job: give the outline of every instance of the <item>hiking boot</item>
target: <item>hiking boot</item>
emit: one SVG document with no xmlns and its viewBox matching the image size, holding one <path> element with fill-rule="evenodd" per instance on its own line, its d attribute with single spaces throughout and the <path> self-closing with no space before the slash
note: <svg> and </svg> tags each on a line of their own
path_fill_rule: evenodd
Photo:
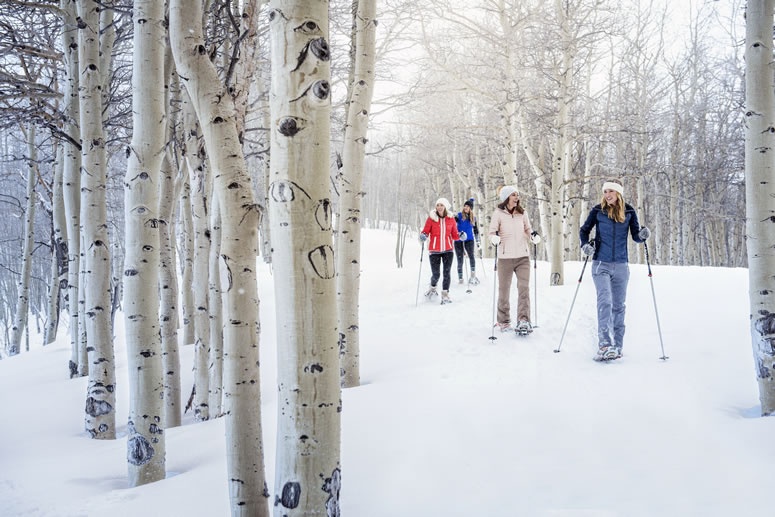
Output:
<svg viewBox="0 0 775 517">
<path fill-rule="evenodd" d="M 478 285 L 480 282 L 478 278 L 476 276 L 475 271 L 472 271 L 469 280 L 469 284 L 472 285 Z"/>
<path fill-rule="evenodd" d="M 428 290 L 426 291 L 424 296 L 430 300 L 438 295 L 437 287 L 435 286 L 430 286 Z"/>
<path fill-rule="evenodd" d="M 501 332 L 505 332 L 511 329 L 511 326 L 509 322 L 508 322 L 503 323 L 499 322 L 495 324 L 495 327 L 499 329 Z"/>
<path fill-rule="evenodd" d="M 441 295 L 441 304 L 447 304 L 452 302 L 449 296 L 449 292 L 446 290 L 442 290 Z"/>
</svg>

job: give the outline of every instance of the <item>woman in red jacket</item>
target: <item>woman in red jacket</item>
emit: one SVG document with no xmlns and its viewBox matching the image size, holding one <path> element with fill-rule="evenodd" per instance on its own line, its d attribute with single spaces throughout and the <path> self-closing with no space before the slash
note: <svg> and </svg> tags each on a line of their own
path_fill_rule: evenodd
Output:
<svg viewBox="0 0 775 517">
<path fill-rule="evenodd" d="M 443 279 L 441 297 L 441 304 L 451 303 L 448 292 L 450 284 L 450 274 L 453 258 L 454 241 L 467 238 L 464 232 L 462 236 L 458 234 L 456 222 L 449 214 L 450 204 L 446 198 L 439 198 L 436 203 L 436 208 L 431 211 L 420 236 L 421 241 L 429 240 L 429 251 L 432 274 L 429 290 L 424 295 L 429 299 L 438 295 L 437 285 L 440 275 L 440 266 L 443 261 Z"/>
</svg>

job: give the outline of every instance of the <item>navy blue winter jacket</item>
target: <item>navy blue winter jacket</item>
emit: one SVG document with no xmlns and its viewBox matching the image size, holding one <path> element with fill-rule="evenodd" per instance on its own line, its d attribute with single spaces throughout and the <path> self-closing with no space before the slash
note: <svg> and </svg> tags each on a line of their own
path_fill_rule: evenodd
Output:
<svg viewBox="0 0 775 517">
<path fill-rule="evenodd" d="M 619 223 L 608 217 L 607 213 L 603 211 L 600 204 L 593 207 L 586 220 L 580 229 L 580 238 L 582 246 L 588 242 L 590 233 L 593 227 L 596 228 L 594 260 L 606 262 L 628 262 L 627 235 L 629 229 L 634 241 L 643 242 L 639 237 L 640 227 L 636 212 L 633 207 L 625 203 L 625 222 Z"/>
</svg>

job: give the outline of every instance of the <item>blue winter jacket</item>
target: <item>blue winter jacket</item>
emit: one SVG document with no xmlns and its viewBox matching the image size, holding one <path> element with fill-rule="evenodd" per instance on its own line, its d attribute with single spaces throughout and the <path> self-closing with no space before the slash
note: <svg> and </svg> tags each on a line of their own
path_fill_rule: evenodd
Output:
<svg viewBox="0 0 775 517">
<path fill-rule="evenodd" d="M 474 224 L 469 220 L 463 218 L 462 212 L 458 212 L 458 213 L 455 219 L 457 226 L 458 233 L 462 232 L 466 232 L 466 241 L 471 240 L 478 239 L 478 228 L 474 226 L 476 222 L 476 218 L 474 218 Z"/>
<path fill-rule="evenodd" d="M 608 217 L 607 213 L 603 211 L 600 204 L 592 208 L 585 222 L 580 229 L 580 239 L 582 245 L 588 242 L 592 227 L 596 228 L 594 260 L 606 262 L 628 262 L 627 233 L 629 229 L 634 241 L 643 242 L 639 237 L 640 227 L 636 212 L 632 206 L 625 204 L 625 220 L 621 224 Z"/>
</svg>

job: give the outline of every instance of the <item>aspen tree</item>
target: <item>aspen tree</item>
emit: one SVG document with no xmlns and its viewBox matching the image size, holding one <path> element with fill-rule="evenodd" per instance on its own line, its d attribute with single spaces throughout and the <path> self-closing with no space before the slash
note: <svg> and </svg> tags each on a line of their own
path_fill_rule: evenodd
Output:
<svg viewBox="0 0 775 517">
<path fill-rule="evenodd" d="M 190 175 L 188 161 L 183 155 L 180 160 L 179 171 L 182 184 L 178 210 L 179 214 L 180 239 L 181 249 L 179 253 L 182 270 L 181 274 L 183 288 L 181 293 L 182 315 L 182 328 L 183 332 L 182 343 L 186 345 L 194 344 L 194 314 L 195 310 L 192 285 L 193 281 L 193 263 L 194 257 L 193 228 L 191 204 L 191 196 Z M 187 93 L 182 93 L 181 98 L 183 105 L 187 102 Z"/>
<path fill-rule="evenodd" d="M 223 391 L 226 426 L 227 463 L 231 514 L 235 516 L 263 517 L 269 514 L 267 501 L 268 491 L 265 481 L 261 432 L 258 333 L 258 298 L 255 266 L 256 260 L 258 215 L 236 127 L 234 105 L 207 54 L 203 36 L 201 3 L 171 0 L 169 12 L 171 44 L 179 77 L 188 92 L 200 123 L 213 172 L 213 191 L 221 208 L 221 266 L 224 331 L 224 384 Z"/>
<path fill-rule="evenodd" d="M 172 111 L 170 107 L 170 98 L 179 99 L 178 88 L 170 86 L 174 66 L 171 50 L 168 46 L 165 58 L 166 99 L 165 103 L 167 114 L 166 151 L 163 156 L 160 172 L 159 224 L 160 237 L 159 260 L 160 264 L 159 275 L 160 299 L 160 330 L 164 392 L 163 428 L 167 429 L 181 425 L 181 394 L 180 363 L 178 339 L 178 284 L 175 266 L 176 260 L 174 209 L 182 184 L 181 178 L 177 173 L 174 163 L 174 153 L 170 149 L 173 139 Z"/>
<path fill-rule="evenodd" d="M 272 64 L 270 137 L 271 141 L 270 211 L 275 285 L 278 344 L 278 416 L 275 476 L 275 515 L 292 517 L 306 515 L 339 515 L 339 494 L 341 483 L 340 454 L 340 418 L 341 406 L 335 304 L 335 266 L 332 244 L 332 215 L 329 197 L 330 85 L 330 50 L 328 42 L 328 2 L 323 0 L 274 0 L 270 3 L 269 20 Z"/>
<path fill-rule="evenodd" d="M 558 22 L 560 34 L 560 46 L 561 58 L 555 65 L 555 75 L 559 82 L 559 91 L 557 97 L 557 118 L 556 123 L 557 133 L 551 170 L 550 205 L 551 217 L 550 240 L 550 285 L 564 285 L 564 254 L 563 231 L 566 216 L 565 193 L 565 183 L 569 159 L 568 144 L 569 139 L 568 132 L 570 121 L 571 88 L 573 76 L 573 50 L 568 18 L 569 14 L 566 10 L 565 0 L 555 0 L 555 12 Z"/>
<path fill-rule="evenodd" d="M 61 311 L 62 287 L 66 286 L 67 270 L 67 249 L 66 224 L 64 212 L 63 181 L 63 171 L 64 165 L 62 157 L 63 151 L 63 142 L 57 142 L 54 149 L 53 176 L 51 187 L 51 207 L 50 211 L 52 227 L 51 238 L 51 250 L 50 281 L 47 306 L 47 318 L 43 341 L 44 345 L 53 343 L 56 339 Z"/>
<path fill-rule="evenodd" d="M 35 194 L 35 187 L 38 179 L 37 148 L 35 141 L 36 135 L 35 125 L 30 124 L 25 130 L 27 143 L 27 173 L 26 202 L 24 214 L 22 262 L 22 268 L 18 284 L 16 307 L 10 344 L 7 351 L 9 356 L 20 354 L 23 334 L 27 321 L 30 293 L 30 279 L 32 264 L 32 258 L 36 199 Z"/>
<path fill-rule="evenodd" d="M 361 259 L 360 254 L 362 216 L 361 211 L 366 139 L 375 78 L 376 5 L 374 0 L 358 0 L 355 18 L 355 57 L 342 156 L 343 169 L 339 179 L 339 229 L 336 242 L 336 271 L 337 311 L 341 376 L 342 387 L 351 387 L 360 385 L 359 352 L 359 304 Z"/>
<path fill-rule="evenodd" d="M 209 416 L 208 402 L 209 382 L 208 364 L 210 331 L 209 326 L 208 295 L 207 275 L 210 252 L 210 236 L 207 213 L 209 176 L 204 144 L 200 139 L 194 108 L 190 101 L 184 104 L 184 116 L 186 161 L 189 166 L 191 211 L 194 248 L 192 270 L 193 278 L 198 280 L 189 285 L 193 293 L 194 308 L 193 312 L 194 342 L 194 390 L 193 409 L 197 420 L 207 420 Z"/>
<path fill-rule="evenodd" d="M 81 232 L 82 240 L 81 255 L 83 276 L 78 286 L 84 291 L 87 348 L 89 365 L 89 378 L 86 403 L 86 429 L 93 438 L 104 439 L 115 439 L 115 374 L 114 355 L 110 322 L 110 261 L 106 207 L 106 157 L 102 115 L 103 105 L 101 95 L 103 80 L 99 66 L 100 5 L 94 0 L 78 0 L 79 54 L 79 95 L 80 111 L 82 180 L 81 185 Z"/>
<path fill-rule="evenodd" d="M 222 415 L 223 376 L 223 328 L 222 305 L 219 263 L 221 230 L 220 213 L 220 207 L 217 196 L 213 196 L 209 213 L 210 240 L 208 270 L 208 284 L 207 289 L 209 326 L 208 389 L 208 410 L 211 418 L 216 418 Z"/>
<path fill-rule="evenodd" d="M 164 67 L 165 35 L 164 4 L 155 0 L 134 0 L 133 17 L 134 35 L 132 81 L 133 131 L 124 186 L 125 227 L 124 316 L 128 361 L 130 406 L 127 429 L 127 456 L 130 487 L 165 479 L 165 440 L 163 422 L 163 379 L 159 319 L 159 265 L 160 259 L 159 186 L 161 179 L 161 164 L 165 150 L 166 119 L 164 101 L 165 71 Z"/>
<path fill-rule="evenodd" d="M 746 43 L 745 52 L 746 74 L 746 113 L 745 156 L 746 186 L 746 226 L 749 272 L 750 325 L 762 415 L 766 416 L 775 413 L 775 300 L 775 254 L 772 249 L 775 244 L 775 117 L 775 83 L 773 79 L 773 18 L 774 0 L 748 0 L 746 16 Z"/>
<path fill-rule="evenodd" d="M 80 141 L 78 88 L 79 84 L 78 49 L 78 31 L 76 27 L 76 7 L 75 0 L 61 0 L 60 4 L 63 14 L 62 43 L 65 69 L 65 80 L 63 84 L 63 130 L 70 138 L 64 139 L 63 172 L 63 192 L 66 223 L 68 272 L 67 289 L 71 353 L 69 364 L 70 377 L 81 376 L 88 374 L 87 362 L 80 362 L 79 345 L 79 321 L 78 286 L 80 266 L 80 149 L 74 143 Z"/>
</svg>

